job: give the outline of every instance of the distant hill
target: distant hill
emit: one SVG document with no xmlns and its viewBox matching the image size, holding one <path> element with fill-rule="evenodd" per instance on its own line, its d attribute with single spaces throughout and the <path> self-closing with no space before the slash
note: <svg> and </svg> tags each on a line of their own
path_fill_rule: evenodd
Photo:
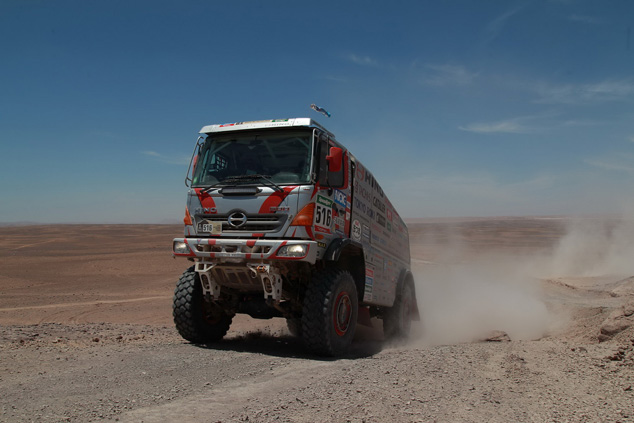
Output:
<svg viewBox="0 0 634 423">
<path fill-rule="evenodd" d="M 23 226 L 27 226 L 38 225 L 41 223 L 30 221 L 21 221 L 19 222 L 0 222 L 0 227 Z"/>
</svg>

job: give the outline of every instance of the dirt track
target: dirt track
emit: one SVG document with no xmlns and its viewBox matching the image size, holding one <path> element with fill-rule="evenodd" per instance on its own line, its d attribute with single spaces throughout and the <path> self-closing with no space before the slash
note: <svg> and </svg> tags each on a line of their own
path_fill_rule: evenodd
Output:
<svg viewBox="0 0 634 423">
<path fill-rule="evenodd" d="M 239 315 L 226 340 L 207 349 L 180 340 L 171 325 L 171 296 L 176 278 L 188 264 L 170 257 L 171 239 L 182 231 L 178 226 L 115 225 L 0 228 L 0 421 L 44 421 L 42 422 L 113 420 L 133 422 L 186 421 L 205 422 L 383 422 L 634 421 L 634 269 L 614 267 L 619 273 L 574 272 L 566 263 L 568 250 L 555 248 L 560 240 L 576 245 L 584 238 L 569 234 L 561 219 L 476 219 L 469 221 L 419 221 L 410 224 L 418 293 L 424 321 L 411 345 L 395 347 L 383 344 L 381 331 L 361 327 L 351 354 L 338 360 L 322 360 L 308 354 L 299 342 L 287 334 L 283 320 L 257 321 Z M 629 255 L 627 245 L 615 249 Z"/>
</svg>

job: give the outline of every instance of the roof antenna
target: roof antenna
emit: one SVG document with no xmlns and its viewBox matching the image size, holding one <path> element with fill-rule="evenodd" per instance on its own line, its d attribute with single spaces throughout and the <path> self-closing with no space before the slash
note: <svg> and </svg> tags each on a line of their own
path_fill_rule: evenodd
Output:
<svg viewBox="0 0 634 423">
<path fill-rule="evenodd" d="M 329 112 L 322 108 L 315 105 L 316 104 L 311 104 L 310 108 L 315 111 L 321 113 L 326 116 L 330 118 L 331 116 L 331 114 Z"/>
</svg>

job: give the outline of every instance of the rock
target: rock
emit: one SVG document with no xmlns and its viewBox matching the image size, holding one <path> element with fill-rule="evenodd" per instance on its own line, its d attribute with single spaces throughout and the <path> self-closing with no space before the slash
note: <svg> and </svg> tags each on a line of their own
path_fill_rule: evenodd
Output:
<svg viewBox="0 0 634 423">
<path fill-rule="evenodd" d="M 634 305 L 629 304 L 612 312 L 604 321 L 601 326 L 598 338 L 600 342 L 607 341 L 615 335 L 625 330 L 634 324 Z"/>
<path fill-rule="evenodd" d="M 506 332 L 497 330 L 495 330 L 490 333 L 488 337 L 484 339 L 485 341 L 490 342 L 510 342 L 511 340 L 509 336 Z"/>
</svg>

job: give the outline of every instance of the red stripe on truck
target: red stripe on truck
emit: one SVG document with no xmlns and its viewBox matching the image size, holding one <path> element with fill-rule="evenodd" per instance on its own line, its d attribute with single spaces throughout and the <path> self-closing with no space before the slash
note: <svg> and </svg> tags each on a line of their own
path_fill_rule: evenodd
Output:
<svg viewBox="0 0 634 423">
<path fill-rule="evenodd" d="M 196 188 L 195 191 L 197 195 L 202 207 L 205 208 L 214 208 L 216 207 L 215 203 L 213 199 L 208 193 L 204 191 L 204 188 Z"/>
<path fill-rule="evenodd" d="M 264 202 L 261 207 L 259 211 L 260 214 L 264 214 L 271 213 L 271 208 L 279 206 L 282 202 L 293 190 L 297 188 L 297 186 L 288 186 L 283 188 L 283 192 L 277 191 L 273 192 Z"/>
</svg>

